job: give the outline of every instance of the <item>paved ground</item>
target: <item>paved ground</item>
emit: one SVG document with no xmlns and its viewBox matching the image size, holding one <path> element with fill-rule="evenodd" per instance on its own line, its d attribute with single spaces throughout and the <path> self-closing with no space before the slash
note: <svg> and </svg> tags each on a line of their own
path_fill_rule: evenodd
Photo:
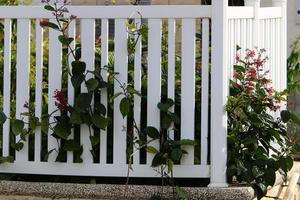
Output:
<svg viewBox="0 0 300 200">
<path fill-rule="evenodd" d="M 74 199 L 72 198 L 73 199 L 67 198 L 45 198 L 39 197 L 23 196 L 12 196 L 0 195 L 0 200 L 92 200 L 90 199 Z"/>
</svg>

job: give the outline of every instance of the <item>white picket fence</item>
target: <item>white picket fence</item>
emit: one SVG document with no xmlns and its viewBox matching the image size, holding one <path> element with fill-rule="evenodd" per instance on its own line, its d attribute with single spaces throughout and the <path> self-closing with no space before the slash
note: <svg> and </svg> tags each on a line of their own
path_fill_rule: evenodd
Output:
<svg viewBox="0 0 300 200">
<path fill-rule="evenodd" d="M 224 109 L 228 94 L 228 80 L 232 71 L 235 55 L 235 45 L 245 48 L 264 47 L 269 51 L 270 61 L 266 68 L 270 70 L 275 88 L 283 90 L 286 86 L 286 0 L 273 0 L 273 7 L 263 8 L 259 6 L 259 0 L 247 1 L 247 6 L 241 7 L 228 7 L 225 0 L 213 0 L 212 5 L 182 6 L 75 6 L 68 7 L 70 12 L 79 18 L 82 49 L 82 60 L 86 62 L 89 70 L 93 70 L 94 65 L 95 39 L 95 20 L 100 18 L 102 43 L 101 60 L 101 67 L 108 64 L 108 45 L 109 19 L 114 19 L 115 23 L 115 66 L 114 70 L 120 73 L 119 78 L 121 82 L 127 83 L 127 65 L 128 61 L 126 20 L 138 11 L 148 23 L 149 30 L 148 37 L 148 75 L 147 124 L 159 128 L 160 124 L 160 114 L 157 105 L 161 98 L 161 51 L 162 21 L 167 19 L 168 29 L 168 97 L 174 99 L 175 83 L 175 41 L 178 33 L 176 27 L 179 19 L 181 26 L 181 56 L 182 60 L 181 85 L 181 138 L 201 140 L 201 165 L 194 164 L 194 148 L 188 147 L 188 154 L 183 159 L 180 165 L 174 165 L 174 177 L 211 178 L 210 186 L 215 187 L 227 186 L 226 181 L 227 139 L 227 118 Z M 113 133 L 100 132 L 100 163 L 93 163 L 93 159 L 90 153 L 91 146 L 86 126 L 81 127 L 80 139 L 84 149 L 82 157 L 84 163 L 73 163 L 73 154 L 68 151 L 67 162 L 63 163 L 54 162 L 56 154 L 52 153 L 47 162 L 41 162 L 41 129 L 37 129 L 34 138 L 34 161 L 29 161 L 28 156 L 29 148 L 26 142 L 22 151 L 16 152 L 15 163 L 0 164 L 0 172 L 7 173 L 94 176 L 104 176 L 125 177 L 127 172 L 126 155 L 126 135 L 122 130 L 126 121 L 122 117 L 118 108 L 120 99 L 116 99 L 114 103 L 114 110 Z M 11 27 L 12 19 L 17 19 L 17 48 L 16 117 L 20 119 L 20 113 L 24 112 L 23 104 L 29 97 L 30 42 L 36 43 L 36 96 L 35 101 L 37 118 L 41 116 L 42 96 L 43 58 L 43 31 L 38 24 L 40 18 L 46 18 L 54 20 L 52 15 L 39 6 L 31 6 L 5 7 L 1 6 L 0 11 L 0 19 L 4 19 L 5 29 L 5 38 L 4 63 L 4 89 L 3 108 L 5 113 L 9 116 L 11 99 L 10 92 L 12 87 L 10 78 L 11 70 Z M 61 45 L 57 39 L 57 31 L 50 30 L 48 35 L 49 41 L 49 64 L 48 91 L 49 97 L 48 112 L 55 110 L 53 95 L 54 91 L 61 88 L 62 60 L 62 50 Z M 194 138 L 195 102 L 195 56 L 198 48 L 202 48 L 201 81 L 201 138 Z M 147 164 L 140 164 L 138 151 L 134 158 L 132 177 L 154 177 L 160 175 L 150 166 L 153 155 L 147 154 Z M 141 41 L 139 41 L 135 52 L 134 83 L 137 90 L 141 89 Z M 9 120 L 3 125 L 3 156 L 9 156 Z M 113 164 L 107 163 L 107 134 L 113 134 Z M 134 114 L 138 124 L 140 123 L 141 109 L 141 99 L 136 96 L 134 104 Z M 58 147 L 57 141 L 48 132 L 48 150 Z M 197 23 L 201 28 L 201 46 L 196 46 L 195 38 Z M 73 104 L 74 91 L 69 80 L 68 93 L 68 103 Z M 36 20 L 36 25 L 34 41 L 30 36 L 32 18 Z M 69 34 L 73 36 L 77 35 L 75 22 L 69 28 Z M 107 97 L 104 91 L 101 97 L 101 102 L 107 105 Z M 116 84 L 114 92 L 118 92 L 119 88 Z M 211 113 L 209 116 L 209 104 L 211 104 Z M 211 81 L 208 77 L 211 72 Z M 210 152 L 208 148 L 210 143 Z"/>
</svg>

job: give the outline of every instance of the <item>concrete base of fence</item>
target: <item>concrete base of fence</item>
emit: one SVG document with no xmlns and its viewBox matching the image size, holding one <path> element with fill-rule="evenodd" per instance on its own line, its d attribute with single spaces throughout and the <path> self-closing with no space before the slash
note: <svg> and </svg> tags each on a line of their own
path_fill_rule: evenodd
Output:
<svg viewBox="0 0 300 200">
<path fill-rule="evenodd" d="M 19 195 L 54 198 L 78 198 L 101 199 L 123 199 L 125 185 L 86 184 L 55 183 L 18 182 L 20 181 L 0 181 L 0 194 L 5 195 Z M 190 199 L 204 200 L 208 199 L 221 200 L 249 200 L 253 198 L 254 194 L 252 189 L 248 187 L 211 188 L 194 188 L 191 187 L 187 188 L 183 188 L 190 194 Z M 173 190 L 169 187 L 162 188 L 158 186 L 152 186 L 130 185 L 128 188 L 128 199 L 132 199 L 140 200 L 149 198 L 154 194 L 161 194 L 168 199 L 172 199 Z"/>
</svg>

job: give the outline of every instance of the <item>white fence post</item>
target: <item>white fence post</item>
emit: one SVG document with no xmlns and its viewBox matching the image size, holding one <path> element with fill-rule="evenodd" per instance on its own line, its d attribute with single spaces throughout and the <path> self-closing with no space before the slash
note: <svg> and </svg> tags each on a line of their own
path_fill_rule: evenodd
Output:
<svg viewBox="0 0 300 200">
<path fill-rule="evenodd" d="M 281 36 L 280 41 L 281 50 L 280 55 L 280 72 L 281 76 L 280 91 L 282 91 L 286 89 L 287 85 L 287 0 L 272 0 L 273 7 L 274 6 L 281 7 L 282 11 L 280 32 Z"/>
<path fill-rule="evenodd" d="M 225 110 L 225 106 L 227 101 L 227 97 L 229 93 L 228 84 L 228 80 L 226 63 L 226 59 L 227 20 L 227 14 L 228 0 L 213 0 L 212 3 L 212 72 L 211 88 L 212 93 L 211 106 L 211 177 L 209 187 L 227 187 L 226 177 L 227 161 L 227 114 Z"/>
<path fill-rule="evenodd" d="M 261 0 L 245 0 L 245 5 L 248 6 L 252 6 L 254 9 L 253 30 L 252 28 L 253 32 L 252 36 L 253 38 L 253 47 L 259 47 L 260 45 L 260 17 L 259 19 L 260 4 Z M 245 48 L 244 46 L 243 48 Z"/>
</svg>

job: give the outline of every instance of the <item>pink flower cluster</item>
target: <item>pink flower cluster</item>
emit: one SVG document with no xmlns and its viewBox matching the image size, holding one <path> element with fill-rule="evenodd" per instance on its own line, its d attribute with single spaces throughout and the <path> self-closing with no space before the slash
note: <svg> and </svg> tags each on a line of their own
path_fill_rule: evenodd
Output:
<svg viewBox="0 0 300 200">
<path fill-rule="evenodd" d="M 71 21 L 76 19 L 77 17 L 77 16 L 72 14 L 67 17 L 64 15 L 67 13 L 69 13 L 69 11 L 66 6 L 70 4 L 70 1 L 66 0 L 63 0 L 62 5 L 60 4 L 62 3 L 57 0 L 54 0 L 56 1 L 52 4 L 54 5 L 50 5 L 50 0 L 42 0 L 41 2 L 47 5 L 52 7 L 53 10 L 52 14 L 59 20 L 64 19 L 64 21 L 65 23 L 67 18 L 69 19 L 68 24 Z M 49 22 L 46 20 L 41 20 L 40 22 L 40 26 L 44 28 L 49 26 Z M 59 5 L 61 6 L 58 6 Z"/>
<path fill-rule="evenodd" d="M 55 106 L 61 111 L 63 111 L 67 109 L 68 107 L 68 103 L 65 97 L 63 92 L 58 90 L 56 90 L 55 89 L 53 98 L 55 98 Z"/>
<path fill-rule="evenodd" d="M 276 111 L 281 107 L 281 103 L 279 99 L 274 96 L 275 92 L 271 84 L 272 82 L 270 79 L 266 78 L 267 72 L 264 71 L 263 66 L 269 58 L 263 54 L 267 51 L 264 49 L 259 50 L 255 49 L 254 50 L 246 49 L 245 53 L 245 57 L 242 59 L 239 53 L 236 54 L 236 71 L 234 71 L 233 76 L 234 80 L 232 82 L 232 87 L 236 89 L 243 95 L 250 95 L 256 98 L 260 98 L 260 100 L 268 102 L 271 110 Z"/>
</svg>

